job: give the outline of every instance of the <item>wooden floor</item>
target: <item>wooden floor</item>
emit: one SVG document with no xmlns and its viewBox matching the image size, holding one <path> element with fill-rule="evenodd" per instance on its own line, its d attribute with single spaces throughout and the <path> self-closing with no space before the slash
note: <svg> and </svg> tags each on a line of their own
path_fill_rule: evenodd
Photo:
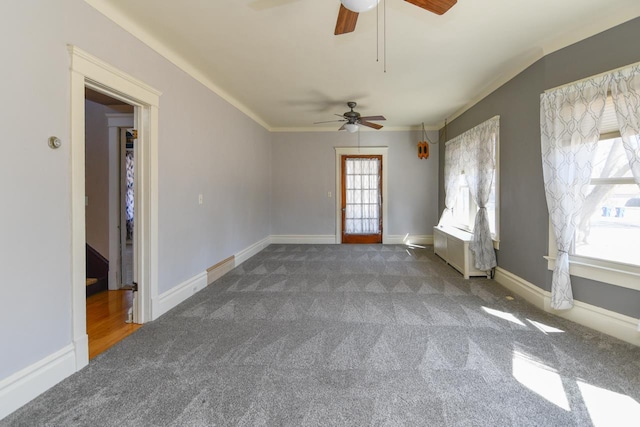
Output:
<svg viewBox="0 0 640 427">
<path fill-rule="evenodd" d="M 141 327 L 142 325 L 130 323 L 125 323 L 127 317 L 128 311 L 132 304 L 132 291 L 128 290 L 119 290 L 115 291 L 105 291 L 88 297 L 86 301 L 87 321 L 87 330 L 89 342 L 89 358 L 92 359 Z"/>
</svg>

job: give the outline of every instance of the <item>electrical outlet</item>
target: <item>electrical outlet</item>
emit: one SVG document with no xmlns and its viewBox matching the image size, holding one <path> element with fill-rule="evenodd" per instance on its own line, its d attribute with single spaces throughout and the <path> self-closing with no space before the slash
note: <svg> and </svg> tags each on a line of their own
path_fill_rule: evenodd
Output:
<svg viewBox="0 0 640 427">
<path fill-rule="evenodd" d="M 198 198 L 198 202 L 201 206 L 203 203 L 203 195 L 201 194 L 199 194 Z"/>
<path fill-rule="evenodd" d="M 332 194 L 330 190 L 327 194 L 327 197 L 330 198 L 332 197 Z"/>
</svg>

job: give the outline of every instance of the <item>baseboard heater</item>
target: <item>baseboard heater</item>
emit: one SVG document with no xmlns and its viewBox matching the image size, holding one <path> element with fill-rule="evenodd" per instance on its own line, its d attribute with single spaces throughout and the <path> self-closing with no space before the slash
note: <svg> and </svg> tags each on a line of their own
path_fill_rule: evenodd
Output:
<svg viewBox="0 0 640 427">
<path fill-rule="evenodd" d="M 210 284 L 228 272 L 232 270 L 235 266 L 235 256 L 233 255 L 206 269 L 207 271 L 207 284 Z"/>
<path fill-rule="evenodd" d="M 434 226 L 434 253 L 454 268 L 463 274 L 464 278 L 467 279 L 472 276 L 482 276 L 489 277 L 490 273 L 476 269 L 474 266 L 475 262 L 474 255 L 469 248 L 469 244 L 472 238 L 472 234 L 468 232 L 452 227 L 440 226 Z"/>
</svg>

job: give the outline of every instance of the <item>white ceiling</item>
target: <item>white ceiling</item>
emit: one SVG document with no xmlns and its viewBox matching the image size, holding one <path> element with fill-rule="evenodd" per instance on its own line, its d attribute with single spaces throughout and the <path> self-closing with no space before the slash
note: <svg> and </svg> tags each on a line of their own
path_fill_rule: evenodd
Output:
<svg viewBox="0 0 640 427">
<path fill-rule="evenodd" d="M 346 101 L 356 101 L 361 115 L 386 115 L 385 129 L 418 128 L 422 122 L 430 129 L 439 128 L 446 118 L 451 119 L 544 55 L 619 24 L 640 16 L 640 0 L 461 0 L 444 15 L 439 16 L 401 0 L 380 0 L 379 10 L 360 14 L 355 32 L 338 36 L 333 35 L 340 1 L 334 0 L 85 0 L 138 37 L 267 128 L 272 131 L 337 129 L 341 123 L 314 125 L 317 121 L 339 119 L 332 114 L 347 112 Z M 384 69 L 384 33 L 386 37 L 386 73 Z M 386 1 L 386 32 L 383 6 Z M 377 16 L 380 24 L 378 38 L 376 24 Z"/>
</svg>

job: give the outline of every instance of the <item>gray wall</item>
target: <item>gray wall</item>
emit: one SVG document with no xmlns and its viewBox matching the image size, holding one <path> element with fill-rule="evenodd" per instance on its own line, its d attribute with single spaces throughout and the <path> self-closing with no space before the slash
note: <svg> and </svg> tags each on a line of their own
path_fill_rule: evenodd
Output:
<svg viewBox="0 0 640 427">
<path fill-rule="evenodd" d="M 0 28 L 11 37 L 0 38 L 3 65 L 0 69 L 1 112 L 4 124 L 0 165 L 0 195 L 4 201 L 0 214 L 0 341 L 1 352 L 0 380 L 67 346 L 72 341 L 71 309 L 70 206 L 70 58 L 66 44 L 73 44 L 154 87 L 161 91 L 159 117 L 159 292 L 163 293 L 225 258 L 268 236 L 270 232 L 271 135 L 266 130 L 99 13 L 82 0 L 26 0 L 0 3 Z M 47 137 L 56 134 L 62 141 L 62 147 L 54 151 L 47 146 Z M 204 197 L 204 205 L 197 205 L 200 192 Z"/>
<path fill-rule="evenodd" d="M 315 132 L 275 133 L 273 137 L 272 160 L 272 223 L 271 230 L 273 235 L 335 235 L 336 183 L 335 147 L 358 146 L 357 134 L 333 131 L 329 132 Z M 430 145 L 430 159 L 420 160 L 417 156 L 417 144 L 421 137 L 421 132 L 403 131 L 363 131 L 360 135 L 360 146 L 389 146 L 387 163 L 388 185 L 388 235 L 433 235 L 432 228 L 438 220 L 437 197 L 438 145 Z M 429 132 L 429 139 L 437 141 L 437 132 Z M 330 190 L 332 198 L 326 197 Z"/>
<path fill-rule="evenodd" d="M 640 45 L 636 42 L 640 37 L 640 17 L 629 22 L 548 55 L 538 61 L 447 125 L 447 139 L 451 139 L 494 115 L 501 115 L 500 144 L 500 195 L 501 199 L 500 216 L 500 249 L 498 253 L 498 266 L 546 290 L 551 289 L 551 274 L 543 257 L 548 253 L 548 215 L 543 183 L 540 147 L 540 121 L 539 96 L 544 90 L 640 61 Z M 581 301 L 634 317 L 640 317 L 640 292 L 572 276 L 574 297 Z M 440 211 L 444 206 L 443 172 L 444 150 L 440 150 L 439 201 Z"/>
</svg>

